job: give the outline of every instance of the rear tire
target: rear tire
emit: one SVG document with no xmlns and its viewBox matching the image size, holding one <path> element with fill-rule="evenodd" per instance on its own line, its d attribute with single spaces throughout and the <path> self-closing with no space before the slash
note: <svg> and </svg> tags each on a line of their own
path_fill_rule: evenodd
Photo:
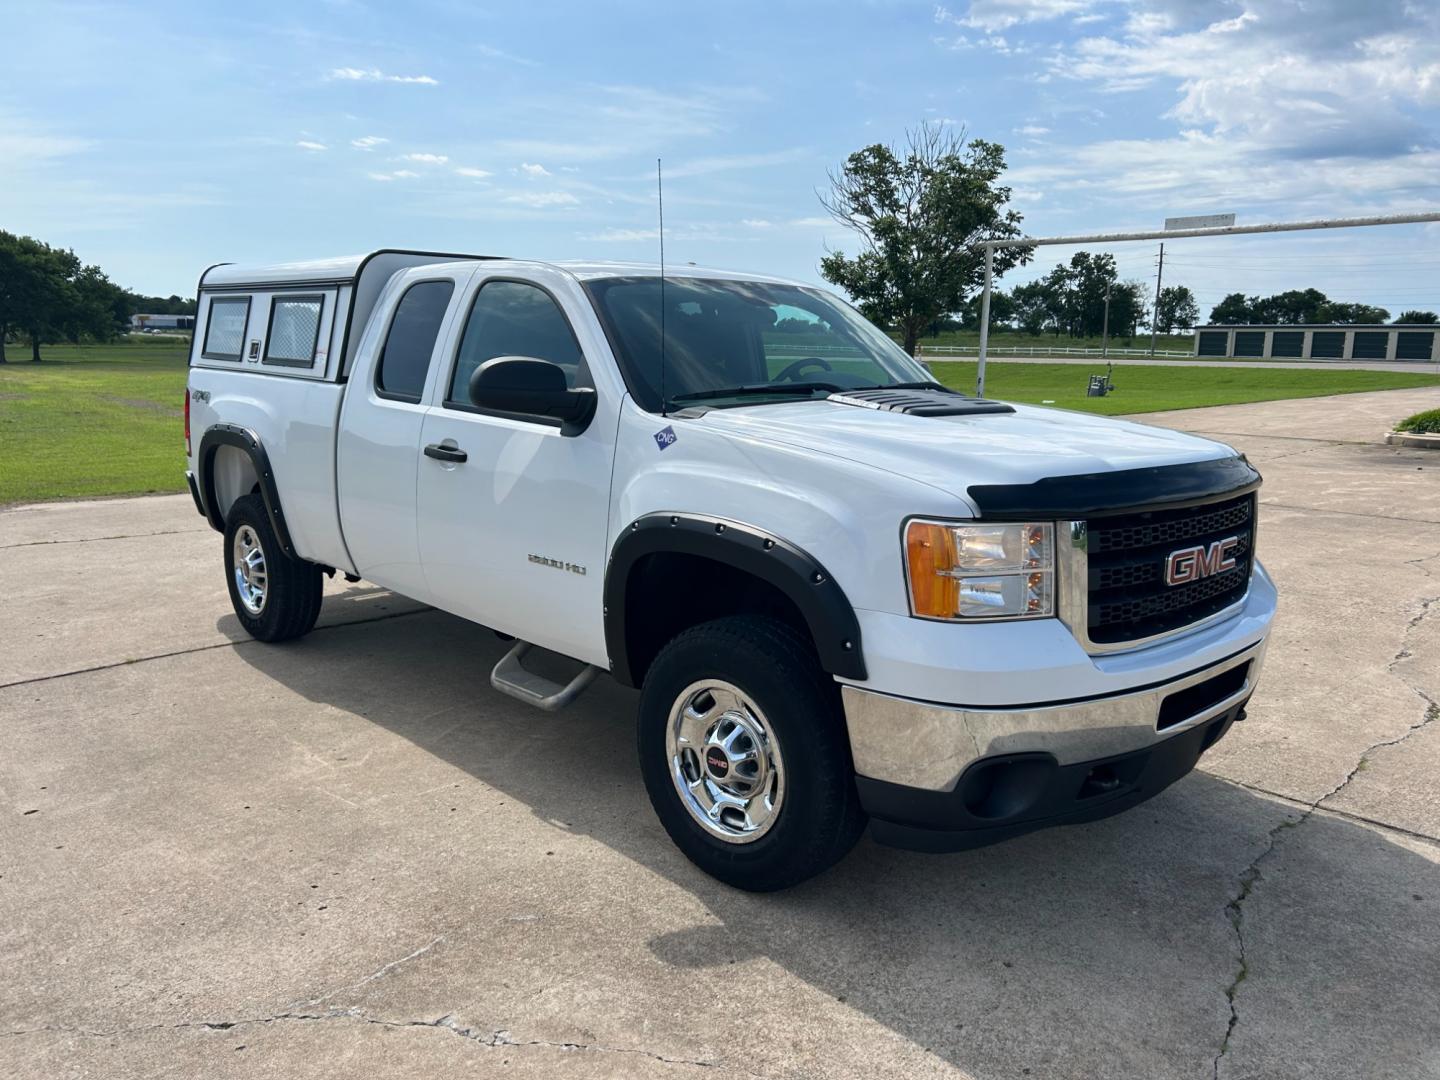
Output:
<svg viewBox="0 0 1440 1080">
<path fill-rule="evenodd" d="M 227 585 L 237 619 L 251 636 L 265 642 L 277 642 L 300 637 L 313 628 L 320 612 L 323 590 L 323 573 L 319 566 L 285 555 L 273 530 L 263 499 L 256 493 L 237 499 L 227 516 L 224 543 Z"/>
<path fill-rule="evenodd" d="M 702 870 L 727 884 L 750 891 L 773 891 L 794 885 L 828 869 L 851 849 L 865 827 L 836 684 L 821 670 L 808 641 L 788 624 L 762 616 L 735 616 L 704 623 L 679 635 L 661 651 L 647 673 L 640 700 L 638 738 L 642 775 L 659 820 L 682 852 Z"/>
</svg>

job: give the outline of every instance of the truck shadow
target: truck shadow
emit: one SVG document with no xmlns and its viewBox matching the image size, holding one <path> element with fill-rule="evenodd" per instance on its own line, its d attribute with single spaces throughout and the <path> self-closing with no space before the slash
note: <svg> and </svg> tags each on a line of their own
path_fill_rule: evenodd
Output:
<svg viewBox="0 0 1440 1080">
<path fill-rule="evenodd" d="M 890 1071 L 899 1052 L 953 1064 L 976 1076 L 1210 1076 L 1232 1016 L 1226 988 L 1237 988 L 1238 1024 L 1228 1054 L 1258 1075 L 1416 1075 L 1438 1043 L 1432 993 L 1440 977 L 1440 936 L 1434 933 L 1440 866 L 1408 847 L 1338 818 L 1315 815 L 1293 830 L 1301 812 L 1198 771 L 1135 811 L 1095 824 L 1037 833 L 1000 846 L 944 857 L 882 849 L 868 840 L 828 874 L 785 893 L 759 896 L 737 892 L 701 874 L 675 850 L 653 816 L 640 779 L 631 732 L 637 695 L 603 678 L 568 711 L 546 716 L 491 690 L 487 674 L 507 646 L 489 631 L 438 612 L 332 628 L 288 646 L 248 646 L 235 651 L 262 676 L 366 724 L 379 725 L 527 807 L 538 818 L 592 838 L 701 901 L 710 917 L 652 937 L 647 949 L 684 984 L 716 997 L 686 1002 L 665 1020 L 689 1030 L 726 1011 L 725 968 L 762 957 L 832 999 L 803 1026 L 781 1011 L 767 1018 L 759 988 L 744 988 L 742 998 L 755 1012 L 744 1059 L 768 1075 L 764 1047 L 782 1044 L 825 1070 L 825 1053 L 873 1037 L 862 1030 L 818 1035 L 809 1023 L 843 1023 L 852 1012 L 878 1022 L 913 1045 L 878 1050 Z M 1241 913 L 1247 970 L 1243 979 L 1233 900 L 1249 882 Z"/>
</svg>

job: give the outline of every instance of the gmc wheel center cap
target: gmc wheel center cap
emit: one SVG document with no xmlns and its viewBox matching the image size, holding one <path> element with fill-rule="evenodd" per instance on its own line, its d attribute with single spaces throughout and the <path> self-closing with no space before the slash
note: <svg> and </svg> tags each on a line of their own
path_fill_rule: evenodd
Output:
<svg viewBox="0 0 1440 1080">
<path fill-rule="evenodd" d="M 729 761 L 723 750 L 718 747 L 710 747 L 706 753 L 705 762 L 708 771 L 714 778 L 724 778 L 729 772 Z"/>
</svg>

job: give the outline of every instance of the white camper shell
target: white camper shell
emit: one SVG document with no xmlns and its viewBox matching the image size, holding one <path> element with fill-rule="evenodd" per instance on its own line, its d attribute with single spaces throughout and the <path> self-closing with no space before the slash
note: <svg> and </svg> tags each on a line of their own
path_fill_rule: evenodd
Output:
<svg viewBox="0 0 1440 1080">
<path fill-rule="evenodd" d="M 327 381 L 343 381 L 349 372 L 363 330 L 384 289 L 400 269 L 429 264 L 484 259 L 488 256 L 391 249 L 381 249 L 368 254 L 260 265 L 221 263 L 202 272 L 197 288 L 197 310 L 191 360 L 192 366 L 235 370 L 258 364 L 268 374 Z"/>
</svg>

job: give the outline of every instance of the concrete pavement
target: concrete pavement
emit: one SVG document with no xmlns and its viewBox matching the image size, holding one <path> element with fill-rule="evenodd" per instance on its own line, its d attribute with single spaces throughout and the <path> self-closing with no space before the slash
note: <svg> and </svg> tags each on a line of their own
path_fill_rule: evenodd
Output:
<svg viewBox="0 0 1440 1080">
<path fill-rule="evenodd" d="M 962 855 L 920 856 L 863 844 L 831 874 L 776 897 L 738 894 L 697 873 L 669 843 L 644 798 L 633 751 L 634 694 L 603 680 L 566 713 L 544 716 L 491 691 L 487 673 L 504 646 L 486 631 L 364 585 L 330 589 L 320 630 L 289 646 L 263 646 L 238 632 L 220 575 L 220 542 L 182 497 L 45 505 L 0 513 L 0 997 L 0 1076 L 213 1077 L 613 1076 L 814 1077 L 1440 1077 L 1440 796 L 1440 454 L 1380 445 L 1391 420 L 1440 403 L 1436 391 L 1402 391 L 1142 416 L 1215 435 L 1245 450 L 1265 474 L 1260 551 L 1282 590 L 1282 615 L 1251 715 L 1208 755 L 1199 771 L 1135 812 Z"/>
</svg>

